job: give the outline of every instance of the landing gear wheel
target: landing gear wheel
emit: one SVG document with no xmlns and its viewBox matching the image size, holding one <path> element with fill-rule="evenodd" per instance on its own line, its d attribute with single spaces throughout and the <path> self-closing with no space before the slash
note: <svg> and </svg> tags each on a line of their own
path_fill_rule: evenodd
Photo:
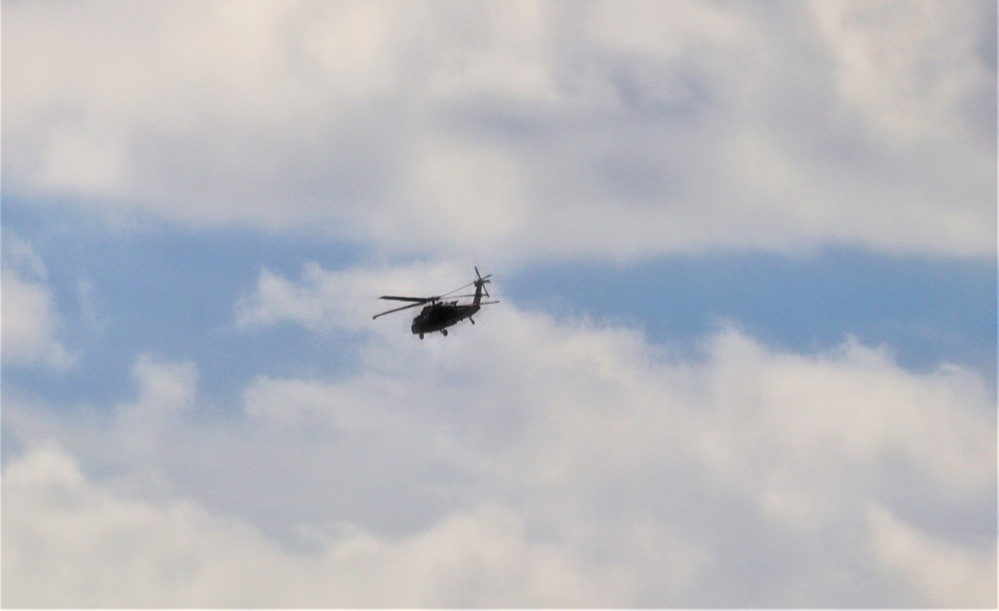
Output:
<svg viewBox="0 0 999 611">
<path fill-rule="evenodd" d="M 419 339 L 423 340 L 424 339 L 424 335 L 423 333 L 419 333 Z"/>
<path fill-rule="evenodd" d="M 448 331 L 445 329 L 441 331 L 443 332 L 442 333 L 445 338 L 448 334 Z"/>
</svg>

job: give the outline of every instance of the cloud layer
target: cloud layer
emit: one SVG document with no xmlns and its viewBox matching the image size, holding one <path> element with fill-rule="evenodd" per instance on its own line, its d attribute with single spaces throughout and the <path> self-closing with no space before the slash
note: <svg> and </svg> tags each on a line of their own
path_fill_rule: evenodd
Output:
<svg viewBox="0 0 999 611">
<path fill-rule="evenodd" d="M 4 603 L 61 605 L 446 606 L 739 606 L 812 605 L 990 606 L 995 604 L 995 403 L 982 378 L 954 366 L 919 375 L 897 367 L 888 352 L 848 341 L 832 352 L 804 356 L 774 351 L 731 327 L 717 330 L 694 362 L 679 359 L 630 330 L 548 318 L 508 303 L 480 316 L 479 324 L 421 342 L 388 325 L 375 327 L 359 350 L 364 367 L 344 377 L 257 377 L 245 388 L 239 412 L 226 415 L 198 398 L 196 366 L 142 357 L 135 365 L 136 396 L 86 424 L 25 403 L 5 404 L 5 425 L 16 439 L 40 439 L 44 430 L 56 445 L 29 443 L 4 471 Z M 267 274 L 239 311 L 259 325 L 298 320 L 326 333 L 347 324 L 339 311 L 304 316 L 325 291 L 359 295 L 372 278 L 406 277 L 405 270 L 328 272 L 314 265 L 300 281 Z M 292 297 L 266 288 L 279 281 L 296 290 Z"/>
<path fill-rule="evenodd" d="M 996 318 L 972 297 L 994 292 L 996 209 L 996 7 L 994 2 L 576 2 L 181 2 L 4 2 L 2 605 L 6 606 L 378 607 L 759 607 L 996 607 L 996 398 L 981 340 Z M 441 293 L 469 281 L 472 264 L 489 265 L 500 301 L 449 334 L 418 340 L 409 333 L 409 312 L 372 321 L 381 294 Z M 504 292 L 503 275 L 557 287 L 529 306 Z M 818 265 L 778 265 L 762 283 L 757 261 L 817 252 Z M 718 283 L 753 283 L 754 291 L 717 291 Z M 618 290 L 642 307 L 615 308 Z M 669 279 L 695 277 L 678 292 Z"/>
<path fill-rule="evenodd" d="M 71 198 L 109 214 L 140 212 L 201 227 L 238 223 L 280 229 L 315 228 L 338 239 L 366 242 L 388 255 L 457 253 L 512 258 L 594 256 L 618 259 L 719 248 L 798 250 L 828 243 L 858 244 L 885 252 L 979 255 L 995 253 L 995 6 L 988 2 L 949 2 L 900 7 L 891 3 L 713 4 L 697 3 L 504 3 L 474 8 L 457 3 L 201 3 L 165 5 L 12 3 L 5 6 L 4 47 L 19 50 L 5 64 L 4 193 L 32 199 Z"/>
</svg>

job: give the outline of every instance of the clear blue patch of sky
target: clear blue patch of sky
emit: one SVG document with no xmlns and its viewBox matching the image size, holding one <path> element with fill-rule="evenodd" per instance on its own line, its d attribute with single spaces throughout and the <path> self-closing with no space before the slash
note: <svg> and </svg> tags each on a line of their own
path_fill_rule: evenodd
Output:
<svg viewBox="0 0 999 611">
<path fill-rule="evenodd" d="M 995 260 L 888 256 L 851 248 L 829 247 L 807 256 L 793 257 L 769 253 L 737 253 L 666 257 L 630 265 L 595 262 L 529 266 L 504 283 L 504 294 L 527 306 L 639 328 L 653 341 L 696 351 L 696 344 L 722 324 L 731 323 L 771 345 L 792 351 L 810 353 L 833 348 L 852 336 L 867 345 L 888 346 L 901 366 L 925 372 L 945 362 L 971 367 L 995 384 L 997 327 L 997 270 Z"/>
<path fill-rule="evenodd" d="M 57 336 L 69 350 L 79 355 L 77 366 L 63 373 L 35 367 L 4 367 L 4 388 L 32 389 L 55 403 L 109 405 L 128 397 L 133 384 L 129 371 L 142 353 L 170 362 L 193 361 L 199 369 L 198 391 L 210 401 L 231 404 L 254 375 L 330 376 L 332 372 L 350 369 L 358 338 L 344 333 L 316 333 L 291 324 L 244 331 L 234 329 L 234 304 L 255 287 L 262 268 L 296 278 L 305 262 L 316 261 L 330 269 L 354 265 L 361 251 L 355 246 L 332 242 L 320 236 L 291 236 L 237 228 L 202 230 L 175 227 L 162 223 L 133 223 L 127 229 L 117 228 L 71 207 L 49 204 L 40 206 L 4 201 L 3 227 L 29 242 L 47 268 L 49 285 L 62 323 Z"/>
</svg>

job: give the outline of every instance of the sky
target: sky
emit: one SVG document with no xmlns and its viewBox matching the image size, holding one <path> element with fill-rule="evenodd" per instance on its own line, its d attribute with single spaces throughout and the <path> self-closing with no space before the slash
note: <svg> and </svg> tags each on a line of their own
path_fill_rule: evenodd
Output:
<svg viewBox="0 0 999 611">
<path fill-rule="evenodd" d="M 2 4 L 2 605 L 12 607 L 995 607 L 997 603 L 997 16 L 994 2 L 296 2 L 9 2 Z M 443 335 L 412 336 L 410 311 L 372 320 L 386 305 L 378 295 L 438 295 L 472 281 L 477 265 L 499 302 Z"/>
</svg>

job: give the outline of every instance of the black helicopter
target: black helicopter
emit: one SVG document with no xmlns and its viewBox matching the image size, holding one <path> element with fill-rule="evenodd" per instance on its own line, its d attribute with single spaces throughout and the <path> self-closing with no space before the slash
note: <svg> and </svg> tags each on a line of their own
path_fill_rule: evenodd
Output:
<svg viewBox="0 0 999 611">
<path fill-rule="evenodd" d="M 491 273 L 483 277 L 475 267 L 477 280 L 440 296 L 428 297 L 382 296 L 378 299 L 411 302 L 411 304 L 383 312 L 374 316 L 374 320 L 384 315 L 426 304 L 422 311 L 413 320 L 411 328 L 413 334 L 417 334 L 422 341 L 425 334 L 440 331 L 444 337 L 448 335 L 447 328 L 467 318 L 475 325 L 472 316 L 480 310 L 480 306 L 498 303 L 498 301 L 481 301 L 482 294 L 490 296 L 484 285 L 490 283 Z M 475 286 L 475 294 L 458 296 L 454 301 L 441 301 L 444 298 L 470 286 Z M 463 297 L 473 297 L 472 303 L 459 305 L 457 299 Z"/>
</svg>

